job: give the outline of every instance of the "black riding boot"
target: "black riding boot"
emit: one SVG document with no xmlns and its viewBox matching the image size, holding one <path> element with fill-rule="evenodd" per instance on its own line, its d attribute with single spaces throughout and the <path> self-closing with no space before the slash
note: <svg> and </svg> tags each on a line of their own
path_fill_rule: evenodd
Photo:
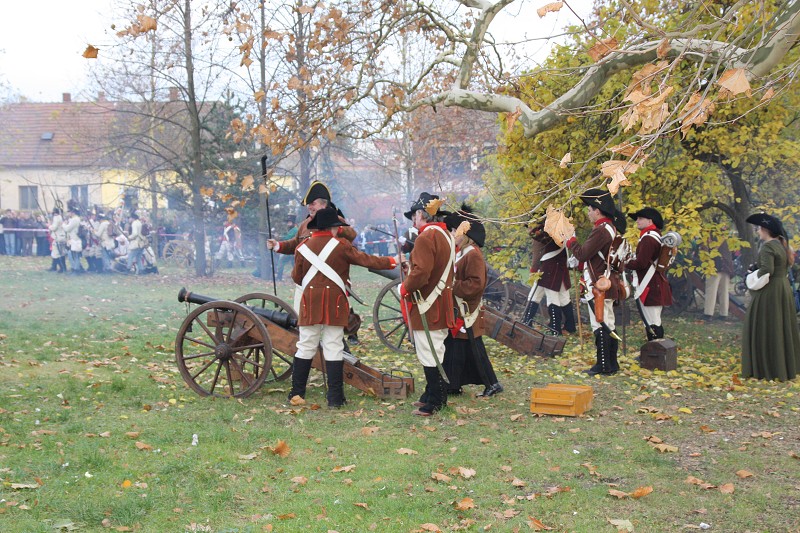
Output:
<svg viewBox="0 0 800 533">
<path fill-rule="evenodd" d="M 539 308 L 539 304 L 533 301 L 529 301 L 525 309 L 523 318 L 522 322 L 527 326 L 531 326 Z"/>
<path fill-rule="evenodd" d="M 571 303 L 561 307 L 562 313 L 564 320 L 563 326 L 566 331 L 570 333 L 575 333 L 577 329 L 574 310 Z"/>
<path fill-rule="evenodd" d="M 549 317 L 549 327 L 552 335 L 561 336 L 562 315 L 562 311 L 561 307 L 554 304 L 547 305 Z"/>
<path fill-rule="evenodd" d="M 427 383 L 426 388 L 427 396 L 427 400 L 425 404 L 412 413 L 421 416 L 429 416 L 445 407 L 447 403 L 447 384 L 441 376 L 437 367 L 423 367 Z"/>
<path fill-rule="evenodd" d="M 292 387 L 287 399 L 291 400 L 295 396 L 300 396 L 301 398 L 305 398 L 307 382 L 312 363 L 312 359 L 303 359 L 296 357 L 293 359 L 292 378 Z"/>
<path fill-rule="evenodd" d="M 343 361 L 325 361 L 328 381 L 328 387 L 327 400 L 329 408 L 339 408 L 347 403 L 344 396 L 343 385 Z"/>
</svg>

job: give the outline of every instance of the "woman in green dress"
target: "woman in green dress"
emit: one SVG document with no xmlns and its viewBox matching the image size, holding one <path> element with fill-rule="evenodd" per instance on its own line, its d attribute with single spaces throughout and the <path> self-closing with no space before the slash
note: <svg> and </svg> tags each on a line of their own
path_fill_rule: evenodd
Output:
<svg viewBox="0 0 800 533">
<path fill-rule="evenodd" d="M 747 285 L 751 290 L 752 300 L 745 319 L 743 335 L 742 377 L 784 381 L 793 379 L 800 370 L 800 337 L 792 292 L 787 276 L 787 270 L 793 262 L 793 254 L 789 248 L 787 234 L 781 222 L 773 216 L 766 214 L 753 214 L 746 221 L 757 226 L 757 234 L 762 243 L 758 256 L 757 270 L 747 276 Z"/>
</svg>

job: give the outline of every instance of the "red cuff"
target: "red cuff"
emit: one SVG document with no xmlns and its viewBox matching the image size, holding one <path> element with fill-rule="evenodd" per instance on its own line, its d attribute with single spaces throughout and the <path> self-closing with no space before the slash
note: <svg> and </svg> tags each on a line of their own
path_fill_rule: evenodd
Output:
<svg viewBox="0 0 800 533">
<path fill-rule="evenodd" d="M 408 292 L 404 284 L 401 284 L 400 286 L 399 293 L 401 297 L 401 298 L 405 298 L 408 296 Z"/>
<path fill-rule="evenodd" d="M 397 267 L 397 260 L 393 257 L 390 256 L 389 258 L 391 262 L 391 266 L 390 269 L 393 269 Z"/>
<path fill-rule="evenodd" d="M 576 237 L 573 236 L 567 241 L 566 246 L 567 248 L 571 248 L 573 245 L 577 243 L 577 241 Z"/>
</svg>

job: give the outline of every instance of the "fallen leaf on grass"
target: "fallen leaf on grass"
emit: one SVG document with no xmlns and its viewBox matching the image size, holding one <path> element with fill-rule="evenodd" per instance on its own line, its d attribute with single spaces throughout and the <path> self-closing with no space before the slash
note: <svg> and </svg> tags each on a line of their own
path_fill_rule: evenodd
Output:
<svg viewBox="0 0 800 533">
<path fill-rule="evenodd" d="M 439 532 L 441 532 L 441 530 L 437 525 L 430 523 L 425 523 L 420 526 L 420 531 Z"/>
<path fill-rule="evenodd" d="M 35 484 L 33 484 L 11 483 L 11 489 L 15 490 L 30 489 L 35 489 L 39 488 L 40 485 L 33 483 Z"/>
<path fill-rule="evenodd" d="M 277 444 L 273 447 L 268 449 L 274 454 L 284 458 L 290 454 L 290 448 L 286 442 L 280 439 Z"/>
<path fill-rule="evenodd" d="M 148 450 L 148 451 L 153 449 L 151 445 L 145 443 L 140 441 L 135 442 L 135 447 L 140 450 Z"/>
<path fill-rule="evenodd" d="M 528 518 L 527 524 L 532 530 L 537 531 L 548 530 L 552 530 L 553 528 L 548 526 L 544 524 L 539 520 L 530 516 Z"/>
<path fill-rule="evenodd" d="M 302 476 L 297 476 L 290 479 L 291 482 L 301 485 L 305 485 L 306 484 L 308 480 L 306 477 Z"/>
<path fill-rule="evenodd" d="M 350 472 L 357 466 L 354 464 L 351 465 L 343 466 L 335 466 L 332 471 L 335 472 Z"/>
<path fill-rule="evenodd" d="M 255 453 L 247 454 L 239 454 L 237 459 L 247 461 L 252 460 L 258 457 L 258 452 L 253 452 Z"/>
<path fill-rule="evenodd" d="M 440 482 L 448 483 L 451 481 L 451 477 L 441 473 L 435 472 L 431 473 L 431 478 L 437 481 L 442 481 Z"/>
<path fill-rule="evenodd" d="M 369 426 L 361 429 L 361 434 L 365 436 L 370 436 L 377 432 L 381 428 L 374 426 Z"/>
<path fill-rule="evenodd" d="M 517 478 L 514 478 L 511 484 L 516 487 L 524 487 L 526 486 L 526 482 Z"/>
<path fill-rule="evenodd" d="M 622 531 L 633 532 L 634 530 L 632 523 L 628 520 L 624 519 L 608 519 L 608 522 L 616 527 L 618 531 Z"/>
<path fill-rule="evenodd" d="M 522 414 L 515 414 L 510 416 L 510 420 L 513 421 L 517 421 L 521 419 L 524 415 Z"/>
<path fill-rule="evenodd" d="M 629 496 L 629 494 L 625 492 L 614 489 L 609 489 L 608 494 L 615 497 L 619 499 L 623 499 Z"/>
<path fill-rule="evenodd" d="M 399 448 L 401 449 L 397 449 L 397 453 L 398 453 L 402 455 L 415 455 L 419 454 L 415 450 L 407 448 Z"/>
<path fill-rule="evenodd" d="M 474 508 L 475 507 L 474 500 L 468 497 L 466 497 L 461 500 L 457 502 L 452 502 L 456 510 L 462 511 Z"/>
<path fill-rule="evenodd" d="M 295 406 L 305 405 L 306 402 L 304 398 L 300 397 L 299 395 L 295 395 L 289 400 L 290 405 Z"/>
<path fill-rule="evenodd" d="M 733 494 L 735 490 L 735 486 L 731 483 L 727 483 L 722 485 L 719 487 L 720 492 L 724 494 Z"/>
<path fill-rule="evenodd" d="M 358 502 L 356 503 L 354 503 L 354 505 L 365 509 L 368 510 L 369 510 L 368 506 L 366 503 L 362 503 Z"/>
<path fill-rule="evenodd" d="M 648 495 L 653 492 L 653 486 L 643 486 L 636 488 L 631 494 L 631 498 L 638 499 Z"/>
<path fill-rule="evenodd" d="M 736 474 L 739 478 L 743 479 L 754 476 L 753 475 L 753 473 L 749 471 L 743 469 L 738 471 L 737 470 Z"/>
<path fill-rule="evenodd" d="M 280 520 L 284 520 L 297 518 L 295 513 L 288 513 L 286 514 L 279 515 L 276 517 Z"/>
</svg>

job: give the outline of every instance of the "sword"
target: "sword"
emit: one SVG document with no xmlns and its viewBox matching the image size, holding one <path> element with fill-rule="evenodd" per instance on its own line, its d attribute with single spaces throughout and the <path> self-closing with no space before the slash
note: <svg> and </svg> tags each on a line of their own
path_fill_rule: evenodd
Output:
<svg viewBox="0 0 800 533">
<path fill-rule="evenodd" d="M 436 353 L 434 345 L 429 329 L 426 316 L 427 311 L 424 313 L 420 312 L 421 321 L 423 326 L 424 331 L 426 335 L 431 352 L 433 358 L 436 364 L 438 370 L 443 380 L 444 380 L 449 386 L 450 382 L 442 365 Z M 420 297 L 417 301 L 421 300 L 421 294 Z"/>
</svg>

